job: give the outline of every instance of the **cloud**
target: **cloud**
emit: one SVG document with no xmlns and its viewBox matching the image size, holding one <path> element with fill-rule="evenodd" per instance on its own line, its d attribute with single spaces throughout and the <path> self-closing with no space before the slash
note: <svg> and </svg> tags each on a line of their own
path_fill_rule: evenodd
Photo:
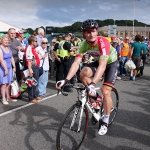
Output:
<svg viewBox="0 0 150 150">
<path fill-rule="evenodd" d="M 44 26 L 65 26 L 70 25 L 77 21 L 82 21 L 90 18 L 102 20 L 110 18 L 110 19 L 114 19 L 114 15 L 115 17 L 116 15 L 115 20 L 125 20 L 127 17 L 131 20 L 135 19 L 141 22 L 145 23 L 150 24 L 150 19 L 149 21 L 150 16 L 149 11 L 150 2 L 149 0 L 145 0 L 135 1 L 135 18 L 134 15 L 134 0 L 125 0 L 127 1 L 115 0 L 112 1 L 108 0 L 77 0 L 73 1 L 67 0 L 53 0 L 55 1 L 46 0 L 40 1 L 42 0 L 28 0 L 24 1 L 12 0 L 5 0 L 5 2 L 1 3 L 0 16 L 0 20 L 4 22 L 8 23 L 20 28 L 28 28 L 30 27 L 34 29 L 37 27 Z"/>
</svg>

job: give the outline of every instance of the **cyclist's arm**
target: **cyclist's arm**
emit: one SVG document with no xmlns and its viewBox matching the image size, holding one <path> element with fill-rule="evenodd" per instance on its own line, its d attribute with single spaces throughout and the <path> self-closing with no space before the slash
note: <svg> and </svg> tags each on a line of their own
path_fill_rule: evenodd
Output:
<svg viewBox="0 0 150 150">
<path fill-rule="evenodd" d="M 82 57 L 79 53 L 75 58 L 75 59 L 72 65 L 66 78 L 68 80 L 70 80 L 76 73 L 79 67 L 81 60 L 82 62 Z"/>
<path fill-rule="evenodd" d="M 100 54 L 99 65 L 97 69 L 92 82 L 94 82 L 96 85 L 104 73 L 107 65 L 110 54 L 110 48 L 111 46 L 108 40 L 101 38 L 100 41 L 99 48 Z"/>
<path fill-rule="evenodd" d="M 70 80 L 76 73 L 82 60 L 83 56 L 83 55 L 86 51 L 86 48 L 84 44 L 86 43 L 83 43 L 82 46 L 80 46 L 78 53 L 76 56 L 74 61 L 72 65 L 66 78 L 66 79 Z"/>
<path fill-rule="evenodd" d="M 93 83 L 97 84 L 99 80 L 100 80 L 104 73 L 107 65 L 108 59 L 100 59 L 99 61 L 99 65 L 97 69 L 92 82 L 95 82 Z"/>
</svg>

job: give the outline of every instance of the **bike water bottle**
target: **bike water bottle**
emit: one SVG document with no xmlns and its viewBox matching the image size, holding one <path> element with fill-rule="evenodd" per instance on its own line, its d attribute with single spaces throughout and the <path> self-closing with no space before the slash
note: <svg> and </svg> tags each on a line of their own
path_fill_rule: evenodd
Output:
<svg viewBox="0 0 150 150">
<path fill-rule="evenodd" d="M 98 103 L 99 104 L 99 107 L 101 107 L 102 106 L 102 102 L 103 102 L 103 96 L 99 95 L 97 96 L 96 103 Z M 100 108 L 99 109 L 100 109 Z"/>
</svg>

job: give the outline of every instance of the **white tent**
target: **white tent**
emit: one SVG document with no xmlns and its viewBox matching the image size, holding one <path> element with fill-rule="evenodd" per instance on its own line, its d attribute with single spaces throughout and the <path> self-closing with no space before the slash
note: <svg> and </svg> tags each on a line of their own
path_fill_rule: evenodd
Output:
<svg viewBox="0 0 150 150">
<path fill-rule="evenodd" d="M 16 29 L 16 31 L 22 30 L 21 29 L 8 24 L 1 21 L 0 22 L 0 32 L 7 32 L 8 30 L 8 29 L 12 28 Z"/>
</svg>

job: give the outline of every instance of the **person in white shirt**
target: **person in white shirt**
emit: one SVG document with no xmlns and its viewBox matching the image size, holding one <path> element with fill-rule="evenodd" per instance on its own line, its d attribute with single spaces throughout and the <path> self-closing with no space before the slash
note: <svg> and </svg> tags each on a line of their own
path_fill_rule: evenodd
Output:
<svg viewBox="0 0 150 150">
<path fill-rule="evenodd" d="M 48 42 L 47 38 L 43 38 L 41 41 L 41 46 L 38 46 L 36 49 L 37 53 L 39 54 L 40 62 L 40 67 L 43 66 L 43 73 L 39 78 L 38 82 L 38 86 L 39 96 L 44 96 L 42 95 L 46 94 L 46 88 L 48 81 L 49 64 L 49 58 L 47 50 L 47 46 Z"/>
</svg>

